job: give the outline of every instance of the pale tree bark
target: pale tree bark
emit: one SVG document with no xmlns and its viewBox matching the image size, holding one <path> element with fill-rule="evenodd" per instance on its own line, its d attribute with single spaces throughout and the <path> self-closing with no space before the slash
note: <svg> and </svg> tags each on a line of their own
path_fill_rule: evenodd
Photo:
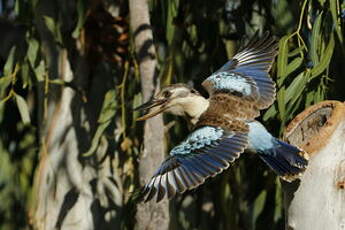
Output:
<svg viewBox="0 0 345 230">
<path fill-rule="evenodd" d="M 92 131 L 97 125 L 97 113 L 107 91 L 106 85 L 112 84 L 111 75 L 104 74 L 101 80 L 93 79 L 94 83 L 89 88 L 85 87 L 89 81 L 89 69 L 83 47 L 76 48 L 72 59 L 67 49 L 62 48 L 54 40 L 45 27 L 42 15 L 54 15 L 55 5 L 48 0 L 43 0 L 38 2 L 37 22 L 42 43 L 43 51 L 47 58 L 49 78 L 58 78 L 66 82 L 73 82 L 79 89 L 60 86 L 54 89 L 50 88 L 49 94 L 53 95 L 49 101 L 47 116 L 39 114 L 39 120 L 44 117 L 45 123 L 41 125 L 42 129 L 40 131 L 42 138 L 39 165 L 35 173 L 32 201 L 32 206 L 30 210 L 30 221 L 34 229 L 45 230 L 74 230 L 112 229 L 119 224 L 116 219 L 119 215 L 118 211 L 122 204 L 121 186 L 111 169 L 111 160 L 117 157 L 116 155 L 111 157 L 105 154 L 106 144 L 100 145 L 93 155 L 87 158 L 83 156 L 90 146 L 92 135 Z M 89 101 L 85 102 L 80 90 L 88 95 Z"/>
<path fill-rule="evenodd" d="M 345 107 L 344 103 L 333 101 L 325 101 L 309 108 L 295 118 L 287 128 L 285 135 L 286 139 L 291 143 L 295 144 L 306 150 L 310 155 L 310 161 L 307 169 L 300 181 L 291 184 L 283 183 L 284 197 L 284 202 L 286 217 L 286 230 L 304 230 L 345 229 Z"/>
<path fill-rule="evenodd" d="M 159 86 L 159 82 L 156 73 L 156 54 L 153 41 L 152 28 L 151 30 L 148 4 L 147 0 L 129 0 L 130 16 L 130 24 L 135 43 L 135 48 L 140 69 L 142 91 L 143 97 L 143 101 L 147 101 L 154 93 Z M 156 169 L 163 160 L 165 155 L 164 142 L 163 122 L 161 116 L 157 116 L 145 122 L 144 131 L 144 148 L 141 154 L 139 164 L 139 176 L 140 184 L 144 185 L 153 174 Z M 143 204 L 139 204 L 138 207 L 136 217 L 137 222 L 136 229 L 168 229 L 169 223 L 168 201 L 165 200 L 157 204 L 153 201 Z"/>
</svg>

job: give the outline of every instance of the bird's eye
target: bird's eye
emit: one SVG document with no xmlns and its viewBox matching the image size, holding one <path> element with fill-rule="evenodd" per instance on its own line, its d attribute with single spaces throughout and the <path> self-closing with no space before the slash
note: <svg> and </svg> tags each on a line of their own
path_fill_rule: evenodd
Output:
<svg viewBox="0 0 345 230">
<path fill-rule="evenodd" d="M 196 93 L 196 90 L 192 89 L 191 90 L 190 92 L 194 94 Z"/>
<path fill-rule="evenodd" d="M 167 98 L 171 96 L 171 92 L 170 91 L 167 91 L 163 92 L 162 96 L 163 94 L 163 97 Z"/>
</svg>

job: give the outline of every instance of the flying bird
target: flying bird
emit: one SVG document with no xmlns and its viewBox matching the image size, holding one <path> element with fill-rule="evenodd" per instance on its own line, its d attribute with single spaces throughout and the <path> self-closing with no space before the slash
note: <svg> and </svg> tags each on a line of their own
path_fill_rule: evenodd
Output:
<svg viewBox="0 0 345 230">
<path fill-rule="evenodd" d="M 301 149 L 280 140 L 272 136 L 261 123 L 254 119 L 260 115 L 260 110 L 268 108 L 274 101 L 276 93 L 275 85 L 268 73 L 278 52 L 277 42 L 266 33 L 262 38 L 253 38 L 247 45 L 222 67 L 204 80 L 202 84 L 209 94 L 209 98 L 205 98 L 196 90 L 185 84 L 176 84 L 163 87 L 160 92 L 149 101 L 138 107 L 137 110 L 152 109 L 145 115 L 137 120 L 145 120 L 164 112 L 185 117 L 193 128 L 191 132 L 182 143 L 176 146 L 170 151 L 170 155 L 161 165 L 144 188 L 143 192 L 146 201 L 156 198 L 157 203 L 166 196 L 171 198 L 188 190 L 195 188 L 204 183 L 207 178 L 215 176 L 223 171 L 245 151 L 255 153 L 277 174 L 283 179 L 290 182 L 298 178 L 308 165 L 308 154 Z"/>
</svg>

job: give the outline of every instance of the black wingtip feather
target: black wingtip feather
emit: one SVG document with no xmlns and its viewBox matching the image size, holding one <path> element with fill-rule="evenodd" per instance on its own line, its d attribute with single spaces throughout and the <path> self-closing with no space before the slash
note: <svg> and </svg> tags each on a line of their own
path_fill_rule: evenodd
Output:
<svg viewBox="0 0 345 230">
<path fill-rule="evenodd" d="M 170 199 L 175 196 L 177 188 L 176 182 L 172 173 L 173 172 L 170 172 L 165 175 L 166 177 L 166 185 L 167 195 L 168 199 Z"/>
<path fill-rule="evenodd" d="M 174 170 L 173 172 L 172 170 L 172 174 L 176 183 L 176 192 L 178 193 L 182 193 L 186 191 L 187 189 L 187 187 L 179 180 L 177 175 L 175 174 L 178 173 Z"/>
<path fill-rule="evenodd" d="M 156 192 L 156 189 L 153 185 L 148 192 L 148 193 L 144 201 L 145 203 L 151 200 L 154 196 Z"/>
</svg>

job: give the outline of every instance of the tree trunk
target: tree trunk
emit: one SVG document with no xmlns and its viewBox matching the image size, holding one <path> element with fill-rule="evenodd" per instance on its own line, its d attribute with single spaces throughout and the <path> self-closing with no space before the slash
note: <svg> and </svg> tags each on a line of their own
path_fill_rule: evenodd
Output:
<svg viewBox="0 0 345 230">
<path fill-rule="evenodd" d="M 129 0 L 130 16 L 130 24 L 135 43 L 135 48 L 140 70 L 143 101 L 147 101 L 154 93 L 159 86 L 159 80 L 157 79 L 156 68 L 156 54 L 153 41 L 153 37 L 150 22 L 148 4 L 147 0 Z M 161 116 L 157 116 L 145 122 L 144 131 L 144 148 L 141 154 L 139 164 L 139 176 L 140 184 L 143 185 L 147 182 L 161 162 L 164 160 L 165 156 L 164 140 L 163 121 Z M 157 204 L 153 201 L 145 204 L 139 204 L 136 215 L 137 223 L 136 229 L 168 229 L 169 225 L 169 216 L 168 201 L 164 200 Z"/>
<path fill-rule="evenodd" d="M 286 230 L 304 230 L 345 229 L 345 135 L 345 104 L 335 101 L 325 101 L 309 108 L 295 118 L 286 129 L 285 136 L 286 140 L 306 150 L 310 155 L 309 165 L 300 182 L 291 183 L 283 183 L 284 197 L 284 202 L 286 217 Z"/>
<path fill-rule="evenodd" d="M 53 4 L 48 0 L 43 0 L 38 3 L 37 22 L 45 56 L 47 57 L 49 77 L 55 79 L 57 78 L 66 82 L 72 82 L 77 87 L 73 88 L 67 86 L 49 87 L 49 100 L 46 123 L 42 124 L 40 132 L 42 137 L 39 165 L 35 173 L 35 180 L 30 211 L 30 220 L 34 229 L 44 230 L 111 229 L 120 225 L 115 218 L 119 216 L 117 212 L 122 205 L 122 195 L 116 185 L 116 172 L 112 172 L 110 160 L 117 157 L 112 151 L 112 155 L 105 154 L 107 144 L 101 143 L 93 155 L 87 158 L 83 156 L 90 146 L 93 131 L 97 125 L 99 107 L 102 103 L 113 77 L 111 74 L 104 74 L 102 80 L 96 79 L 89 79 L 89 67 L 84 54 L 84 46 L 79 46 L 73 50 L 62 48 L 56 43 L 45 26 L 42 15 L 53 15 L 57 5 Z M 83 101 L 82 92 L 88 97 L 88 102 Z M 38 120 L 42 120 L 43 115 L 39 114 Z M 92 80 L 91 86 L 85 86 Z"/>
</svg>

